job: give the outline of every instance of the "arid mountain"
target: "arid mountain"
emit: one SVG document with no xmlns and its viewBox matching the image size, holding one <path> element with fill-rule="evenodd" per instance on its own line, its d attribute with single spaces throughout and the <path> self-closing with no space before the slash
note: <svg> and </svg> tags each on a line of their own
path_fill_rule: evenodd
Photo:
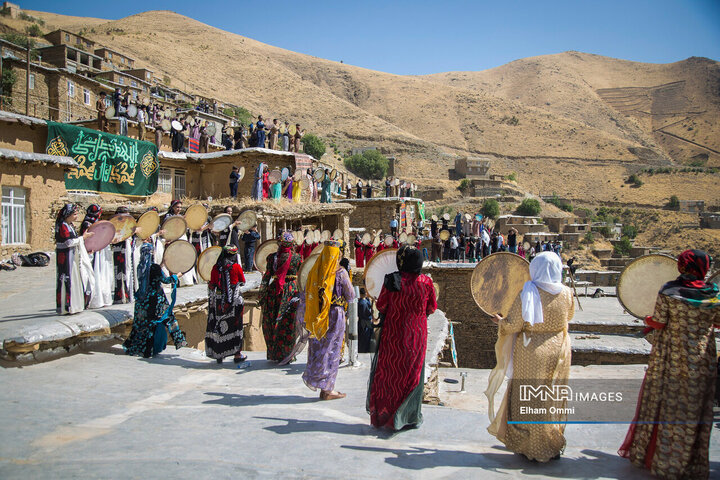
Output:
<svg viewBox="0 0 720 480">
<path fill-rule="evenodd" d="M 455 72 L 421 76 L 401 76 L 378 72 L 292 52 L 232 34 L 169 11 L 151 11 L 114 21 L 78 18 L 40 12 L 29 12 L 46 22 L 45 30 L 62 27 L 72 30 L 136 58 L 139 65 L 151 68 L 161 78 L 167 76 L 173 86 L 244 106 L 254 113 L 298 122 L 309 130 L 337 143 L 341 149 L 374 144 L 398 158 L 399 173 L 422 184 L 441 184 L 451 192 L 458 183 L 447 180 L 454 155 L 490 154 L 497 159 L 492 173 L 518 172 L 519 187 L 533 193 L 555 192 L 569 198 L 591 203 L 607 201 L 640 205 L 657 204 L 674 192 L 672 180 L 656 182 L 658 189 L 625 187 L 623 181 L 629 172 L 652 166 L 694 163 L 720 167 L 720 63 L 709 59 L 693 58 L 667 65 L 645 64 L 574 52 L 523 59 L 483 72 Z M 717 175 L 694 176 L 689 195 L 712 202 L 718 199 Z"/>
</svg>

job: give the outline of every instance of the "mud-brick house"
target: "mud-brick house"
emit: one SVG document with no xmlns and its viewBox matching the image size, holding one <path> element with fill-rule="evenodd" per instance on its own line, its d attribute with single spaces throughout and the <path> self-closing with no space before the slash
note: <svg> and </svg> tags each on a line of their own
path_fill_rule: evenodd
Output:
<svg viewBox="0 0 720 480">
<path fill-rule="evenodd" d="M 309 155 L 259 148 L 249 148 L 237 150 L 228 150 L 201 154 L 159 151 L 160 170 L 157 190 L 167 193 L 171 193 L 174 198 L 188 197 L 195 198 L 221 198 L 229 196 L 229 175 L 233 166 L 241 167 L 245 169 L 244 177 L 238 185 L 238 198 L 251 197 L 254 174 L 260 163 L 268 164 L 269 170 L 287 168 L 293 173 L 297 168 L 307 169 L 315 159 Z"/>
<path fill-rule="evenodd" d="M 355 209 L 350 216 L 350 228 L 364 228 L 369 232 L 373 230 L 379 231 L 390 232 L 389 222 L 393 217 L 397 216 L 399 220 L 398 227 L 399 231 L 408 230 L 414 222 L 420 223 L 420 212 L 424 207 L 424 203 L 420 198 L 402 197 L 382 197 L 378 198 L 345 199 L 341 202 L 351 204 Z"/>
<path fill-rule="evenodd" d="M 0 241 L 0 258 L 6 258 L 13 253 L 52 249 L 53 243 L 52 239 L 53 223 L 51 212 L 52 202 L 65 194 L 64 174 L 66 169 L 78 166 L 73 158 L 21 151 L 12 149 L 0 148 L 0 187 L 2 191 L 2 209 L 0 215 L 1 226 Z"/>
</svg>

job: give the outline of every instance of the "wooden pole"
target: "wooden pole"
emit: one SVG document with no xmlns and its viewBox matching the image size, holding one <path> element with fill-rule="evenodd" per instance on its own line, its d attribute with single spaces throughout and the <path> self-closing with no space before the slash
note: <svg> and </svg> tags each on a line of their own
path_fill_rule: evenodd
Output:
<svg viewBox="0 0 720 480">
<path fill-rule="evenodd" d="M 29 117 L 29 92 L 30 86 L 29 88 L 30 78 L 30 40 L 28 37 L 26 48 L 26 102 L 25 115 Z"/>
</svg>

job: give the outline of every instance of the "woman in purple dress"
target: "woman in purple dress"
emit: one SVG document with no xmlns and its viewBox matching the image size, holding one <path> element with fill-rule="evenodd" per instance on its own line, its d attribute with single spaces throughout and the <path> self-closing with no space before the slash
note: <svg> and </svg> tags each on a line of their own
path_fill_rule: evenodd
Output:
<svg viewBox="0 0 720 480">
<path fill-rule="evenodd" d="M 339 241 L 325 242 L 323 251 L 308 275 L 304 306 L 305 325 L 310 334 L 308 342 L 308 357 L 306 369 L 303 375 L 304 382 L 312 390 L 320 389 L 320 400 L 330 400 L 344 398 L 346 394 L 334 391 L 335 382 L 339 367 L 344 337 L 347 305 L 354 299 L 354 291 L 348 273 L 339 263 L 341 256 Z"/>
</svg>

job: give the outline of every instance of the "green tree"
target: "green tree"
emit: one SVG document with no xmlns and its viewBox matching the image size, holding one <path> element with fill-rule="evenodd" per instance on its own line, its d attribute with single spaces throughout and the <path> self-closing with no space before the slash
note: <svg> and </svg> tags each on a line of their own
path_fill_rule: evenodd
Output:
<svg viewBox="0 0 720 480">
<path fill-rule="evenodd" d="M 471 183 L 469 179 L 462 179 L 459 184 L 457 188 L 464 194 L 470 189 L 471 185 Z"/>
<path fill-rule="evenodd" d="M 507 179 L 511 181 L 517 182 L 517 174 L 516 172 L 512 172 L 511 174 L 507 176 Z"/>
<path fill-rule="evenodd" d="M 673 209 L 678 209 L 680 205 L 679 199 L 676 195 L 672 195 L 669 200 L 667 204 L 667 207 Z"/>
<path fill-rule="evenodd" d="M 303 149 L 304 153 L 312 156 L 316 159 L 320 159 L 324 155 L 326 151 L 326 146 L 324 142 L 318 137 L 312 134 L 305 134 L 302 138 Z"/>
<path fill-rule="evenodd" d="M 484 217 L 492 218 L 496 218 L 499 214 L 500 209 L 499 208 L 499 202 L 495 199 L 486 199 L 483 203 L 480 211 Z"/>
<path fill-rule="evenodd" d="M 7 69 L 3 69 L 0 82 L 0 93 L 5 97 L 4 100 L 6 103 L 11 102 L 12 92 L 14 86 L 17 80 L 16 75 L 14 70 Z"/>
<path fill-rule="evenodd" d="M 367 150 L 361 154 L 356 154 L 346 158 L 344 161 L 345 166 L 353 173 L 363 178 L 374 179 L 381 179 L 386 177 L 389 164 L 388 159 L 376 150 Z"/>
<path fill-rule="evenodd" d="M 628 256 L 632 248 L 632 242 L 627 236 L 623 236 L 619 242 L 615 243 L 614 248 L 615 253 L 619 254 L 623 256 Z"/>
<path fill-rule="evenodd" d="M 540 213 L 541 209 L 540 203 L 537 199 L 529 198 L 525 198 L 519 206 L 517 207 L 516 212 L 517 214 L 527 216 L 536 216 Z"/>
<path fill-rule="evenodd" d="M 630 224 L 625 224 L 627 225 L 623 225 L 622 230 L 621 232 L 622 236 L 626 236 L 630 238 L 630 239 L 634 239 L 637 235 L 638 231 L 636 227 L 635 226 Z"/>
<path fill-rule="evenodd" d="M 248 125 L 252 122 L 253 118 L 252 114 L 246 109 L 242 107 L 227 107 L 223 109 L 223 113 L 226 115 L 234 118 L 244 125 Z"/>
<path fill-rule="evenodd" d="M 38 25 L 37 24 L 33 24 L 31 25 L 26 27 L 26 32 L 29 36 L 36 37 L 40 37 L 43 35 L 42 31 Z"/>
</svg>

